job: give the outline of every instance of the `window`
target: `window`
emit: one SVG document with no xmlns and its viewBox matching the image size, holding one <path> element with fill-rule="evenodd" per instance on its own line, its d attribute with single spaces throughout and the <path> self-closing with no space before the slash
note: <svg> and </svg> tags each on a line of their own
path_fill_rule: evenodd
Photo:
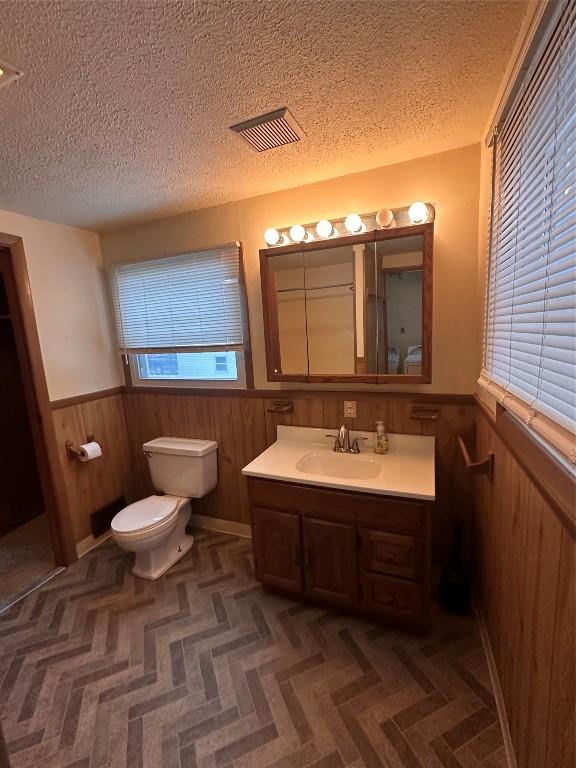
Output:
<svg viewBox="0 0 576 768">
<path fill-rule="evenodd" d="M 504 406 L 521 419 L 565 457 L 575 463 L 576 297 L 576 4 L 565 2 L 540 55 L 536 56 L 512 105 L 498 129 L 494 147 L 492 211 L 483 370 L 480 381 Z"/>
<path fill-rule="evenodd" d="M 109 274 L 119 352 L 128 356 L 133 383 L 143 385 L 152 383 L 165 385 L 246 387 L 244 354 L 246 343 L 244 326 L 240 247 L 237 243 L 212 249 L 156 259 L 111 265 Z"/>
</svg>

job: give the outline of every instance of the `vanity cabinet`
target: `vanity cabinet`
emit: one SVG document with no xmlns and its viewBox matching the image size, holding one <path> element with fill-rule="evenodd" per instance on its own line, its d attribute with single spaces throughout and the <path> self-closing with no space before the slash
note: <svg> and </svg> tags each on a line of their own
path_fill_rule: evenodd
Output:
<svg viewBox="0 0 576 768">
<path fill-rule="evenodd" d="M 330 606 L 337 606 L 382 619 L 392 626 L 424 632 L 428 624 L 430 597 L 430 566 L 431 502 L 321 488 L 249 477 L 248 484 L 251 497 L 255 569 L 256 577 L 266 585 Z"/>
</svg>

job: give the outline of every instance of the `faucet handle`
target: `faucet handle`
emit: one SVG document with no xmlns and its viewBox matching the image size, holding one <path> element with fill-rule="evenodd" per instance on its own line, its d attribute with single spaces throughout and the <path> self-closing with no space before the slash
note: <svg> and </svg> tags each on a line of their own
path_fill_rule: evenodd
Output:
<svg viewBox="0 0 576 768">
<path fill-rule="evenodd" d="M 353 438 L 351 449 L 352 453 L 360 453 L 359 442 L 360 440 L 364 441 L 369 439 L 367 437 L 359 436 L 358 436 Z"/>
<path fill-rule="evenodd" d="M 338 435 L 330 434 L 326 434 L 325 437 L 328 437 L 334 439 L 333 451 L 336 452 L 340 452 L 341 450 L 341 445 L 339 433 Z"/>
</svg>

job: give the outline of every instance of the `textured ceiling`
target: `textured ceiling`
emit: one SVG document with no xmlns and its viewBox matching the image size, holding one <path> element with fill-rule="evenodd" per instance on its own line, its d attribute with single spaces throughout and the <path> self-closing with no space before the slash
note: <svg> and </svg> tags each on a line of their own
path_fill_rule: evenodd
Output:
<svg viewBox="0 0 576 768">
<path fill-rule="evenodd" d="M 525 10 L 525 2 L 484 0 L 215 0 L 59 0 L 0 0 L 0 57 L 25 71 L 22 79 L 0 91 L 0 208 L 93 229 L 103 229 L 274 191 L 478 142 Z M 229 125 L 282 106 L 288 106 L 307 134 L 303 141 L 258 155 L 227 129 Z"/>
</svg>

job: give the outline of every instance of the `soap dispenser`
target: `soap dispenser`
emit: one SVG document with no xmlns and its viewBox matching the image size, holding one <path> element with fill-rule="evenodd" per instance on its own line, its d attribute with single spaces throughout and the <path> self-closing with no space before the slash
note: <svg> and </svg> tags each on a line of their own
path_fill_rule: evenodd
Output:
<svg viewBox="0 0 576 768">
<path fill-rule="evenodd" d="M 376 432 L 374 446 L 374 452 L 378 454 L 384 454 L 388 452 L 389 445 L 388 444 L 388 438 L 385 426 L 383 421 L 376 421 Z"/>
</svg>

